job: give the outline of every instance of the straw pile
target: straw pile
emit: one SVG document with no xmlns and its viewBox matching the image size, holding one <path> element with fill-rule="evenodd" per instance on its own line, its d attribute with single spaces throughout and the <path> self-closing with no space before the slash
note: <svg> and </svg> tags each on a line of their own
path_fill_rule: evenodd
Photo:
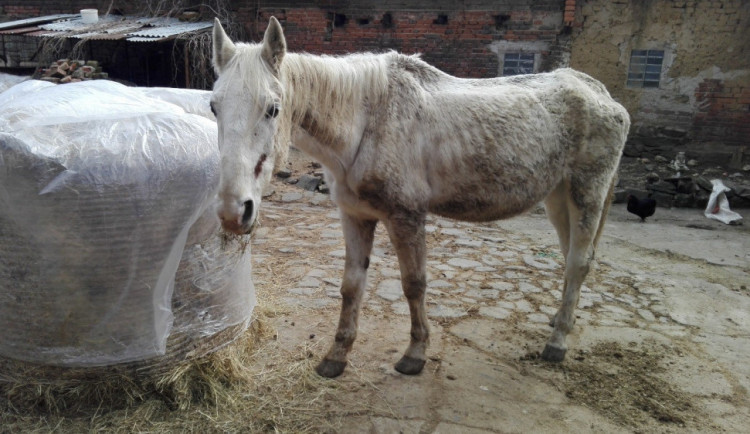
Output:
<svg viewBox="0 0 750 434">
<path fill-rule="evenodd" d="M 0 373 L 0 426 L 11 432 L 79 432 L 88 431 L 127 432 L 214 432 L 225 431 L 262 432 L 334 432 L 339 428 L 344 417 L 367 412 L 366 404 L 348 401 L 343 406 L 340 383 L 324 379 L 315 373 L 311 348 L 304 346 L 291 353 L 279 354 L 276 341 L 276 333 L 271 324 L 277 314 L 275 302 L 267 302 L 257 308 L 249 330 L 236 341 L 208 355 L 174 365 L 165 375 L 135 379 L 126 369 L 116 372 L 112 370 L 104 377 L 77 378 L 74 370 L 60 370 L 58 379 L 20 384 L 9 383 L 6 375 Z M 5 373 L 8 361 L 0 362 L 0 372 Z M 27 376 L 32 377 L 38 373 L 27 372 Z M 26 366 L 26 370 L 40 369 Z"/>
</svg>

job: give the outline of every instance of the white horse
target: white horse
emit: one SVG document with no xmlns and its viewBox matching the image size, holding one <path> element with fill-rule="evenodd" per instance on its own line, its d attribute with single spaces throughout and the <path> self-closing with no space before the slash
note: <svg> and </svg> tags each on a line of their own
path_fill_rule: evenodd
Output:
<svg viewBox="0 0 750 434">
<path fill-rule="evenodd" d="M 460 79 L 444 73 L 415 57 L 396 53 L 351 55 L 335 57 L 288 53 L 282 27 L 272 17 L 261 44 L 232 43 L 217 20 L 213 30 L 213 63 L 218 76 L 210 102 L 218 120 L 221 157 L 220 217 L 227 232 L 249 233 L 256 218 L 263 186 L 270 181 L 274 161 L 284 161 L 289 141 L 323 164 L 333 199 L 339 207 L 346 246 L 341 316 L 333 345 L 316 369 L 321 376 L 334 377 L 342 373 L 355 338 L 375 227 L 379 221 L 385 224 L 399 261 L 402 285 L 411 313 L 411 342 L 394 369 L 405 374 L 418 374 L 424 366 L 429 331 L 425 311 L 425 220 L 428 212 L 455 219 L 480 222 L 512 217 L 544 200 L 548 216 L 557 231 L 566 262 L 562 304 L 551 324 L 554 328 L 541 356 L 548 360 L 563 361 L 566 351 L 565 340 L 574 323 L 574 311 L 607 211 L 617 167 L 630 125 L 628 112 L 611 98 L 603 85 L 587 75 L 568 69 L 542 74 L 489 79 Z"/>
</svg>

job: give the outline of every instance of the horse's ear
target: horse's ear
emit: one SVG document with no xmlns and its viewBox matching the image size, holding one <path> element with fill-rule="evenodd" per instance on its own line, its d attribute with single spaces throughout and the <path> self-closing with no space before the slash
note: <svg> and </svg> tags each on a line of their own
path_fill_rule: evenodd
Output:
<svg viewBox="0 0 750 434">
<path fill-rule="evenodd" d="M 282 28 L 278 20 L 272 16 L 264 35 L 262 51 L 262 57 L 273 70 L 278 74 L 282 60 L 286 52 L 286 43 Z"/>
<path fill-rule="evenodd" d="M 235 46 L 225 32 L 218 19 L 219 18 L 215 18 L 213 29 L 213 59 L 212 59 L 214 68 L 217 74 L 220 74 L 228 62 L 233 56 L 235 52 Z"/>
</svg>

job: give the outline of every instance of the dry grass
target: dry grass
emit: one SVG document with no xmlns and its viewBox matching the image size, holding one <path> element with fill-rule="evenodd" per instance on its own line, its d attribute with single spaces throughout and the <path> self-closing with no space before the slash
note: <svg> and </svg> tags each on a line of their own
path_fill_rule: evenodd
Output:
<svg viewBox="0 0 750 434">
<path fill-rule="evenodd" d="M 312 351 L 307 347 L 298 348 L 294 353 L 278 351 L 275 332 L 268 326 L 270 319 L 279 312 L 278 308 L 257 309 L 251 328 L 241 339 L 204 358 L 178 365 L 166 375 L 157 379 L 136 379 L 124 372 L 111 375 L 105 378 L 60 378 L 53 381 L 19 382 L 19 378 L 0 377 L 0 432 L 141 432 L 208 432 L 240 430 L 254 432 L 318 432 L 335 431 L 344 415 L 366 411 L 348 406 L 346 412 L 337 409 L 335 392 L 340 383 L 323 379 L 314 373 Z"/>
</svg>

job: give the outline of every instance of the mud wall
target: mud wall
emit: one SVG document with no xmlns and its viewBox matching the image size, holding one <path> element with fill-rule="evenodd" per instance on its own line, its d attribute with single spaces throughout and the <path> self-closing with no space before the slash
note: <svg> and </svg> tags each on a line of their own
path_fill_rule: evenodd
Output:
<svg viewBox="0 0 750 434">
<path fill-rule="evenodd" d="M 729 164 L 734 156 L 734 162 L 748 162 L 748 151 L 743 149 L 750 141 L 750 26 L 750 2 L 738 0 L 709 0 L 682 1 L 648 0 L 628 1 L 591 0 L 577 2 L 576 21 L 571 39 L 571 66 L 591 74 L 605 83 L 614 97 L 625 105 L 633 118 L 633 126 L 626 154 L 633 156 L 663 156 L 673 158 L 677 151 L 685 151 L 689 157 L 717 164 Z M 664 58 L 659 88 L 635 88 L 626 86 L 631 50 L 664 50 Z"/>
</svg>

